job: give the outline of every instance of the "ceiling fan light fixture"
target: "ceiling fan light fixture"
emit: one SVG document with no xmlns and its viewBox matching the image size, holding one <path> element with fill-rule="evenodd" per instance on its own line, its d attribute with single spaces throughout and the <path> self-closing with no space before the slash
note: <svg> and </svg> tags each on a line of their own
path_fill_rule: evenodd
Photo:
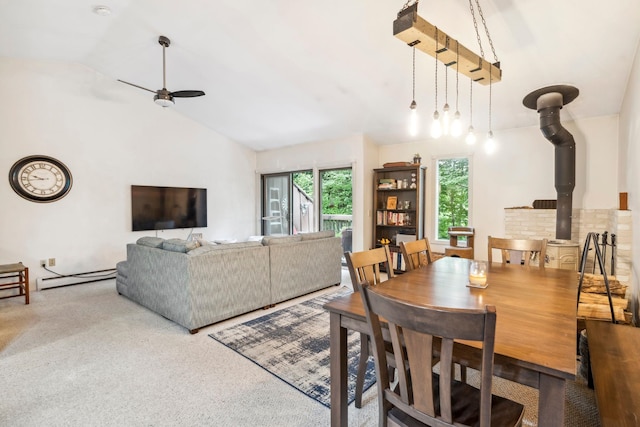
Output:
<svg viewBox="0 0 640 427">
<path fill-rule="evenodd" d="M 162 89 L 156 90 L 152 90 L 123 80 L 117 79 L 121 82 L 155 94 L 154 97 L 154 102 L 163 107 L 169 107 L 174 105 L 174 98 L 187 98 L 204 96 L 206 92 L 199 90 L 185 90 L 172 92 L 166 89 L 166 61 L 165 50 L 170 44 L 170 40 L 164 36 L 159 36 L 158 42 L 162 47 L 162 63 L 163 85 Z"/>
<path fill-rule="evenodd" d="M 169 107 L 174 105 L 174 101 L 172 96 L 169 94 L 163 94 L 159 93 L 154 96 L 154 102 L 159 105 L 163 107 Z"/>
</svg>

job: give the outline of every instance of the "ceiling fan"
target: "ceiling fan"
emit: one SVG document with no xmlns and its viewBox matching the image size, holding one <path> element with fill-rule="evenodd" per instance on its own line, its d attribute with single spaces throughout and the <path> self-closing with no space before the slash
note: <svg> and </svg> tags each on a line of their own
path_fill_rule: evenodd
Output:
<svg viewBox="0 0 640 427">
<path fill-rule="evenodd" d="M 158 40 L 159 44 L 163 47 L 163 88 L 156 91 L 128 82 L 118 79 L 118 81 L 153 93 L 155 94 L 154 99 L 155 103 L 164 107 L 168 107 L 174 105 L 174 98 L 182 98 L 197 97 L 205 95 L 205 92 L 198 90 L 185 90 L 173 92 L 166 90 L 166 71 L 165 50 L 170 46 L 170 39 L 164 36 L 160 36 Z"/>
</svg>

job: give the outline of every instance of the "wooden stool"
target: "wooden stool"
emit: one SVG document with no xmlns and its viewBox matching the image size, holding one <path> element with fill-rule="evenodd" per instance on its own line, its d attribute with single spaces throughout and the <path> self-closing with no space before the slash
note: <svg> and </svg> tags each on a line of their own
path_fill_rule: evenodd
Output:
<svg viewBox="0 0 640 427">
<path fill-rule="evenodd" d="M 17 281 L 13 281 L 6 283 L 0 283 L 0 290 L 19 289 L 19 294 L 10 296 L 0 297 L 2 299 L 19 296 L 25 296 L 25 304 L 29 304 L 29 274 L 28 267 L 25 267 L 21 262 L 12 264 L 0 265 L 0 281 L 4 281 L 6 279 L 17 279 Z"/>
<path fill-rule="evenodd" d="M 450 239 L 450 246 L 445 248 L 445 255 L 448 256 L 458 257 L 470 259 L 474 259 L 474 239 L 475 231 L 473 227 L 449 227 L 448 232 Z M 459 246 L 458 237 L 464 237 L 467 239 L 466 246 Z"/>
</svg>

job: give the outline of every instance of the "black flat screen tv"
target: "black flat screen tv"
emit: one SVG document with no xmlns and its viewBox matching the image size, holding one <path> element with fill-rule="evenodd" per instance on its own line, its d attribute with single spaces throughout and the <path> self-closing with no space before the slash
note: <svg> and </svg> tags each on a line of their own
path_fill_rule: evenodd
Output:
<svg viewBox="0 0 640 427">
<path fill-rule="evenodd" d="M 131 185 L 132 227 L 133 231 L 193 228 L 207 227 L 207 190 L 202 188 L 190 188 L 168 187 L 147 186 Z"/>
</svg>

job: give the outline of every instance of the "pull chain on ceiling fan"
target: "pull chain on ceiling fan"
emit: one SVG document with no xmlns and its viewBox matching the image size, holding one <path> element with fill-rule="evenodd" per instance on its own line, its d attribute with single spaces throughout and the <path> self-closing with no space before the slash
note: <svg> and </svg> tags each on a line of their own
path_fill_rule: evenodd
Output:
<svg viewBox="0 0 640 427">
<path fill-rule="evenodd" d="M 166 89 L 166 62 L 165 51 L 170 45 L 170 39 L 164 36 L 159 36 L 158 43 L 163 47 L 163 85 L 162 89 L 156 91 L 128 82 L 118 79 L 121 82 L 155 94 L 154 99 L 155 103 L 164 107 L 168 107 L 174 105 L 174 98 L 182 98 L 197 97 L 205 95 L 205 92 L 198 90 L 186 90 L 171 92 Z"/>
</svg>

